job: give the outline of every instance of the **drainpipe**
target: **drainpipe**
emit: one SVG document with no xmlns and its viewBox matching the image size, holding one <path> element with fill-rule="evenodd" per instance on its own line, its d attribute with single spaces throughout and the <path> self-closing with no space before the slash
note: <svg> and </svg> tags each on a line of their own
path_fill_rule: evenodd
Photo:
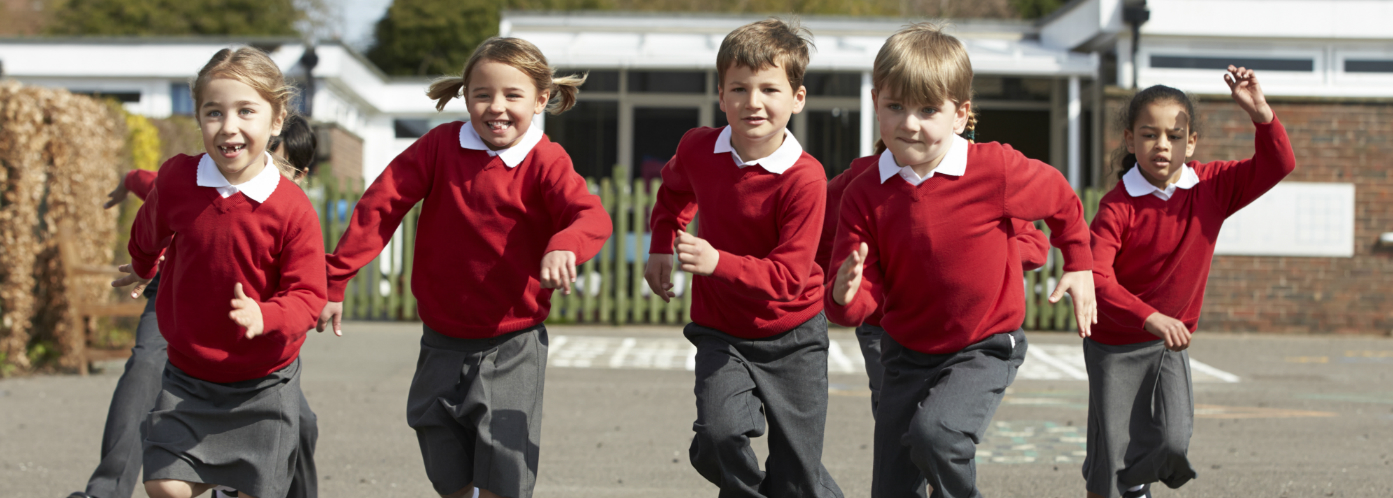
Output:
<svg viewBox="0 0 1393 498">
<path fill-rule="evenodd" d="M 1149 20 L 1150 12 L 1147 8 L 1145 0 L 1141 0 L 1138 4 L 1133 4 L 1125 5 L 1123 11 L 1123 21 L 1131 25 L 1132 37 L 1131 51 L 1132 71 L 1132 87 L 1135 91 L 1138 87 L 1139 63 L 1137 56 L 1139 47 L 1140 29 L 1143 24 Z"/>
</svg>

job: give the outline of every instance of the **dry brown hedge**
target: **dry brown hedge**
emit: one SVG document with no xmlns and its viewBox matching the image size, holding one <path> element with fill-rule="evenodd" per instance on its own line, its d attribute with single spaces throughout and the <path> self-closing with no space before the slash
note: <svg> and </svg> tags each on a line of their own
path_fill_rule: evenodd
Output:
<svg viewBox="0 0 1393 498">
<path fill-rule="evenodd" d="M 52 361 L 57 368 L 71 371 L 80 368 L 81 356 L 70 354 L 82 348 L 87 338 L 80 331 L 68 330 L 69 301 L 93 302 L 111 297 L 107 277 L 95 276 L 66 280 L 56 244 L 59 221 L 67 221 L 75 230 L 77 254 L 85 264 L 111 264 L 117 225 L 117 211 L 101 208 L 107 192 L 115 185 L 125 156 L 124 125 L 121 115 L 102 101 L 61 90 L 21 85 L 13 81 L 0 81 L 0 288 L 0 372 L 16 366 L 24 371 Z"/>
</svg>

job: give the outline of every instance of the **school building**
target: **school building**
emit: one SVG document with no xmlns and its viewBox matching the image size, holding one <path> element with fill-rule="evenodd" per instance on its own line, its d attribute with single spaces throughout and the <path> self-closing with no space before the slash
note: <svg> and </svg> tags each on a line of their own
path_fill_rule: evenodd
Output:
<svg viewBox="0 0 1393 498">
<path fill-rule="evenodd" d="M 1349 332 L 1393 332 L 1393 189 L 1388 163 L 1393 150 L 1393 38 L 1393 1 L 1133 0 L 1074 0 L 1043 20 L 952 20 L 949 31 L 965 43 L 976 71 L 974 106 L 979 112 L 978 140 L 1003 142 L 1056 167 L 1078 188 L 1110 188 L 1116 181 L 1113 153 L 1121 138 L 1114 118 L 1134 87 L 1165 83 L 1199 95 L 1203 134 L 1195 159 L 1203 161 L 1251 156 L 1252 125 L 1229 97 L 1220 75 L 1228 63 L 1256 69 L 1271 103 L 1291 136 L 1299 167 L 1288 181 L 1226 223 L 1211 275 L 1202 325 L 1205 330 Z M 217 48 L 246 43 L 266 49 L 307 97 L 301 107 L 320 131 L 321 155 L 335 176 L 371 180 L 403 149 L 436 124 L 468 118 L 461 101 L 438 113 L 424 94 L 429 78 L 388 77 L 352 49 L 334 41 L 309 45 L 294 39 L 155 38 L 0 38 L 0 72 L 21 82 L 114 96 L 133 112 L 155 117 L 193 113 L 187 82 Z M 661 13 L 564 12 L 508 12 L 501 17 L 500 34 L 532 40 L 562 72 L 589 72 L 575 109 L 543 120 L 548 135 L 568 149 L 580 174 L 590 177 L 654 178 L 687 128 L 725 124 L 716 102 L 715 52 L 726 32 L 764 16 Z M 815 47 L 807 73 L 808 106 L 789 123 L 797 139 L 835 176 L 855 157 L 868 154 L 877 136 L 869 95 L 871 63 L 883 40 L 911 19 L 805 16 Z"/>
</svg>

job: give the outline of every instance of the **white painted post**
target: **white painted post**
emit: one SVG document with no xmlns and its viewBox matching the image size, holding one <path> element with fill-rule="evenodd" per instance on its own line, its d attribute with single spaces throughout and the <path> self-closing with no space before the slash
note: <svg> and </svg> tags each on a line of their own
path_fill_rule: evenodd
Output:
<svg viewBox="0 0 1393 498">
<path fill-rule="evenodd" d="M 870 72 L 863 72 L 862 76 L 860 102 L 860 137 L 858 157 L 868 156 L 873 152 L 874 136 L 874 107 L 871 96 L 872 88 L 872 78 Z"/>
<path fill-rule="evenodd" d="M 1081 189 L 1081 115 L 1080 82 L 1078 76 L 1070 76 L 1068 84 L 1068 95 L 1067 162 L 1068 181 L 1075 190 Z"/>
</svg>

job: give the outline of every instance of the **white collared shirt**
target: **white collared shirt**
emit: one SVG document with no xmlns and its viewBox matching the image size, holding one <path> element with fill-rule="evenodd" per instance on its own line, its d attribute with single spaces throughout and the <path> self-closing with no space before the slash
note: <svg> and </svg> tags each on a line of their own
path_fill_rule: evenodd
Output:
<svg viewBox="0 0 1393 498">
<path fill-rule="evenodd" d="M 513 168 L 519 165 L 544 136 L 541 126 L 537 126 L 541 122 L 534 120 L 528 130 L 517 144 L 509 148 L 498 150 L 492 150 L 485 143 L 471 123 L 465 122 L 461 128 L 459 137 L 461 148 L 486 151 L 490 157 L 497 156 L 501 158 L 507 168 Z"/>
<path fill-rule="evenodd" d="M 215 188 L 222 198 L 227 198 L 239 192 L 251 199 L 263 204 L 272 194 L 279 183 L 281 175 L 270 153 L 265 153 L 265 167 L 261 172 L 248 181 L 238 185 L 233 185 L 228 181 L 208 154 L 204 155 L 199 161 L 196 179 L 197 186 Z"/>
<path fill-rule="evenodd" d="M 969 142 L 960 136 L 954 135 L 950 144 L 950 148 L 938 165 L 924 177 L 920 177 L 910 166 L 900 166 L 888 148 L 880 156 L 878 166 L 882 184 L 893 176 L 899 175 L 907 182 L 916 187 L 939 173 L 954 176 L 961 176 L 965 173 L 968 157 L 967 157 Z"/>
<path fill-rule="evenodd" d="M 801 156 L 803 152 L 801 145 L 789 130 L 785 128 L 783 141 L 779 148 L 767 157 L 748 161 L 743 160 L 734 149 L 731 140 L 732 131 L 730 126 L 726 126 L 722 130 L 715 143 L 713 153 L 717 154 L 729 152 L 737 167 L 742 168 L 753 165 L 758 165 L 767 171 L 776 174 L 781 174 L 791 168 Z"/>
<path fill-rule="evenodd" d="M 1190 189 L 1201 181 L 1194 170 L 1187 165 L 1182 165 L 1180 177 L 1177 182 L 1169 185 L 1164 189 L 1157 188 L 1146 179 L 1140 169 L 1139 165 L 1134 165 L 1123 177 L 1122 181 L 1128 194 L 1133 197 L 1137 197 L 1148 194 L 1152 194 L 1163 200 L 1169 200 L 1177 189 Z"/>
</svg>

